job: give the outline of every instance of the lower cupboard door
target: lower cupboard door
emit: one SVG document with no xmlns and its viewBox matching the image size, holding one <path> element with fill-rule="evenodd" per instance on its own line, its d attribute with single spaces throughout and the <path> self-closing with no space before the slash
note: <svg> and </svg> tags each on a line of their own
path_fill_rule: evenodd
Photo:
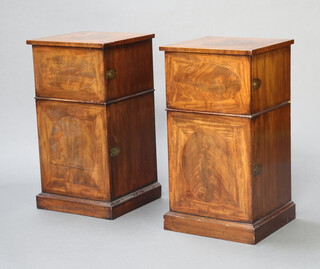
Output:
<svg viewBox="0 0 320 269">
<path fill-rule="evenodd" d="M 99 200 L 107 200 L 110 198 L 109 189 L 109 182 L 107 154 L 106 113 L 106 107 L 99 105 L 71 103 L 55 101 L 37 100 L 37 113 L 39 140 L 42 187 L 42 192 Z"/>
<path fill-rule="evenodd" d="M 169 172 L 170 194 L 170 210 L 183 213 L 215 218 L 238 221 L 251 221 L 251 177 L 250 152 L 251 148 L 250 119 L 243 118 L 168 111 Z"/>
</svg>

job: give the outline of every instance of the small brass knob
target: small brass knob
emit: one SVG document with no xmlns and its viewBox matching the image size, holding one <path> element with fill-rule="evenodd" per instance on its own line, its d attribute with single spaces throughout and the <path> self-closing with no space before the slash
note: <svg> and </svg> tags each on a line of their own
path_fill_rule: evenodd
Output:
<svg viewBox="0 0 320 269">
<path fill-rule="evenodd" d="M 119 154 L 121 150 L 120 151 L 120 147 L 116 146 L 117 147 L 114 147 L 110 149 L 110 155 L 111 157 L 115 157 Z"/>
<path fill-rule="evenodd" d="M 256 164 L 252 166 L 254 167 L 253 168 L 252 173 L 254 177 L 255 177 L 262 173 L 263 168 L 262 165 Z"/>
<path fill-rule="evenodd" d="M 118 72 L 114 69 L 108 69 L 106 72 L 106 76 L 107 80 L 110 80 L 116 77 L 117 73 Z"/>
<path fill-rule="evenodd" d="M 261 85 L 261 80 L 257 78 L 255 79 L 253 79 L 252 82 L 252 90 L 258 90 Z"/>
</svg>

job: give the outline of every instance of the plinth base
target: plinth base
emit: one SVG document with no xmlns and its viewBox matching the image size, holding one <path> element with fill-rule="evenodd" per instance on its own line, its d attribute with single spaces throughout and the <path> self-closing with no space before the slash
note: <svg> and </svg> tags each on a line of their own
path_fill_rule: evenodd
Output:
<svg viewBox="0 0 320 269">
<path fill-rule="evenodd" d="M 221 220 L 210 218 L 174 212 L 169 212 L 164 215 L 164 229 L 173 231 L 186 233 L 222 239 L 249 244 L 255 244 L 257 243 L 295 218 L 295 205 L 292 201 L 252 224 Z"/>
<path fill-rule="evenodd" d="M 37 207 L 40 209 L 44 209 L 62 212 L 107 219 L 114 219 L 126 213 L 144 205 L 161 197 L 161 185 L 157 182 L 143 188 L 110 202 L 99 201 L 72 197 L 46 193 L 40 193 L 37 197 Z"/>
</svg>

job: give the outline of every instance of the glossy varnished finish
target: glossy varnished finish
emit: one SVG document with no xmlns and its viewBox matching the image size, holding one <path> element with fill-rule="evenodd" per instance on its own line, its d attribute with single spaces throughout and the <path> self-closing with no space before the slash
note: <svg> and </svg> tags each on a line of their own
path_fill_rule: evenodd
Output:
<svg viewBox="0 0 320 269">
<path fill-rule="evenodd" d="M 190 53 L 169 53 L 166 53 L 166 65 L 167 107 L 191 110 L 207 111 L 211 111 L 223 113 L 248 114 L 251 110 L 251 85 L 250 78 L 251 62 L 249 57 L 242 56 L 238 57 L 221 55 L 202 54 Z"/>
<path fill-rule="evenodd" d="M 120 151 L 118 155 L 110 158 L 111 171 L 112 177 L 112 198 L 115 199 L 156 181 L 157 179 L 155 143 L 154 103 L 153 91 L 140 97 L 133 98 L 126 101 L 118 102 L 109 105 L 107 109 L 110 128 L 108 130 L 109 149 L 118 147 Z"/>
<path fill-rule="evenodd" d="M 141 34 L 129 33 L 107 32 L 101 32 L 85 31 L 73 33 L 66 34 L 53 36 L 34 39 L 25 41 L 28 44 L 34 45 L 49 46 L 71 47 L 92 48 L 102 48 L 111 47 L 133 43 L 140 41 L 152 39 L 154 36 L 154 34 Z"/>
<path fill-rule="evenodd" d="M 252 58 L 252 80 L 257 78 L 261 80 L 261 84 L 258 90 L 252 90 L 252 114 L 285 102 L 290 100 L 290 46 L 289 46 L 255 55 Z"/>
<path fill-rule="evenodd" d="M 290 120 L 290 103 L 279 108 L 259 116 L 252 120 L 252 157 L 254 164 L 261 165 L 262 169 L 261 173 L 253 178 L 253 186 L 252 190 L 253 200 L 253 220 L 256 221 L 277 208 L 291 201 L 291 173 Z"/>
<path fill-rule="evenodd" d="M 198 53 L 232 55 L 252 55 L 272 50 L 279 48 L 288 46 L 294 43 L 294 40 L 284 39 L 276 39 L 254 38 L 225 37 L 218 37 L 208 36 L 191 40 L 160 47 L 160 50 L 164 51 L 179 52 L 193 52 Z"/>
<path fill-rule="evenodd" d="M 40 156 L 42 187 L 43 192 L 74 196 L 83 198 L 110 201 L 110 187 L 109 183 L 107 141 L 106 131 L 107 129 L 106 110 L 105 106 L 50 101 L 37 100 L 38 129 L 40 152 Z"/>
<path fill-rule="evenodd" d="M 170 210 L 178 212 L 237 221 L 251 221 L 251 160 L 250 149 L 251 143 L 250 120 L 236 117 L 211 116 L 190 113 L 168 112 L 168 134 L 169 156 L 170 200 Z"/>
<path fill-rule="evenodd" d="M 95 101 L 102 101 L 106 99 L 105 83 L 105 75 L 103 61 L 103 50 L 94 49 L 57 47 L 37 46 L 33 46 L 34 72 L 35 78 L 36 96 L 43 97 L 48 97 L 64 99 L 84 100 Z"/>
<path fill-rule="evenodd" d="M 147 40 L 126 45 L 119 46 L 106 49 L 104 55 L 106 70 L 113 69 L 117 71 L 116 77 L 113 79 L 107 80 L 107 88 L 106 99 L 111 100 L 153 88 L 153 74 L 152 51 L 152 40 Z"/>
<path fill-rule="evenodd" d="M 36 93 L 37 97 L 46 97 L 80 101 L 99 102 L 101 103 L 123 97 L 153 88 L 152 40 L 146 40 L 134 43 L 102 49 L 60 47 L 40 46 L 33 46 L 35 79 Z M 113 79 L 106 79 L 106 72 L 112 69 L 117 73 Z"/>
<path fill-rule="evenodd" d="M 113 219 L 160 197 L 161 187 L 157 180 L 154 111 L 154 100 L 152 54 L 152 35 L 97 33 L 90 32 L 70 34 L 27 42 L 33 46 L 37 111 L 42 189 L 42 193 L 37 196 L 37 204 L 39 208 L 103 218 Z M 115 69 L 114 76 L 107 77 L 106 72 L 111 69 Z"/>
<path fill-rule="evenodd" d="M 167 230 L 192 234 L 209 237 L 250 244 L 256 244 L 266 237 L 291 221 L 295 218 L 295 204 L 292 202 L 289 203 L 276 210 L 258 221 L 254 223 L 248 223 L 228 221 L 218 219 L 201 217 L 197 215 L 183 214 L 175 212 L 169 212 L 164 215 L 164 228 Z"/>
<path fill-rule="evenodd" d="M 166 51 L 166 74 L 168 130 L 170 205 L 170 211 L 165 215 L 164 222 L 165 229 L 252 244 L 256 243 L 295 218 L 295 206 L 291 199 L 290 128 L 290 45 L 294 40 L 221 38 L 207 37 L 163 47 L 160 49 Z"/>
</svg>

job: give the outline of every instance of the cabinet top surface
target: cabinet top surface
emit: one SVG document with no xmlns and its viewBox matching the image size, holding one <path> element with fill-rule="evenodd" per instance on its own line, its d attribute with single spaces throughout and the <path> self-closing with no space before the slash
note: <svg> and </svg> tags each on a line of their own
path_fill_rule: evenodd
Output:
<svg viewBox="0 0 320 269">
<path fill-rule="evenodd" d="M 51 46 L 74 47 L 97 48 L 102 48 L 115 46 L 127 44 L 145 40 L 153 38 L 155 34 L 147 34 L 127 33 L 105 32 L 98 32 L 85 31 L 79 32 L 66 34 L 47 37 L 29 40 L 26 41 L 27 44 L 36 45 Z"/>
<path fill-rule="evenodd" d="M 225 37 L 218 37 L 209 36 L 200 38 L 181 42 L 165 46 L 160 46 L 160 51 L 177 52 L 184 52 L 207 53 L 222 54 L 245 55 L 252 55 L 260 53 L 290 45 L 294 43 L 294 40 L 290 39 L 276 39 L 254 38 Z"/>
</svg>

